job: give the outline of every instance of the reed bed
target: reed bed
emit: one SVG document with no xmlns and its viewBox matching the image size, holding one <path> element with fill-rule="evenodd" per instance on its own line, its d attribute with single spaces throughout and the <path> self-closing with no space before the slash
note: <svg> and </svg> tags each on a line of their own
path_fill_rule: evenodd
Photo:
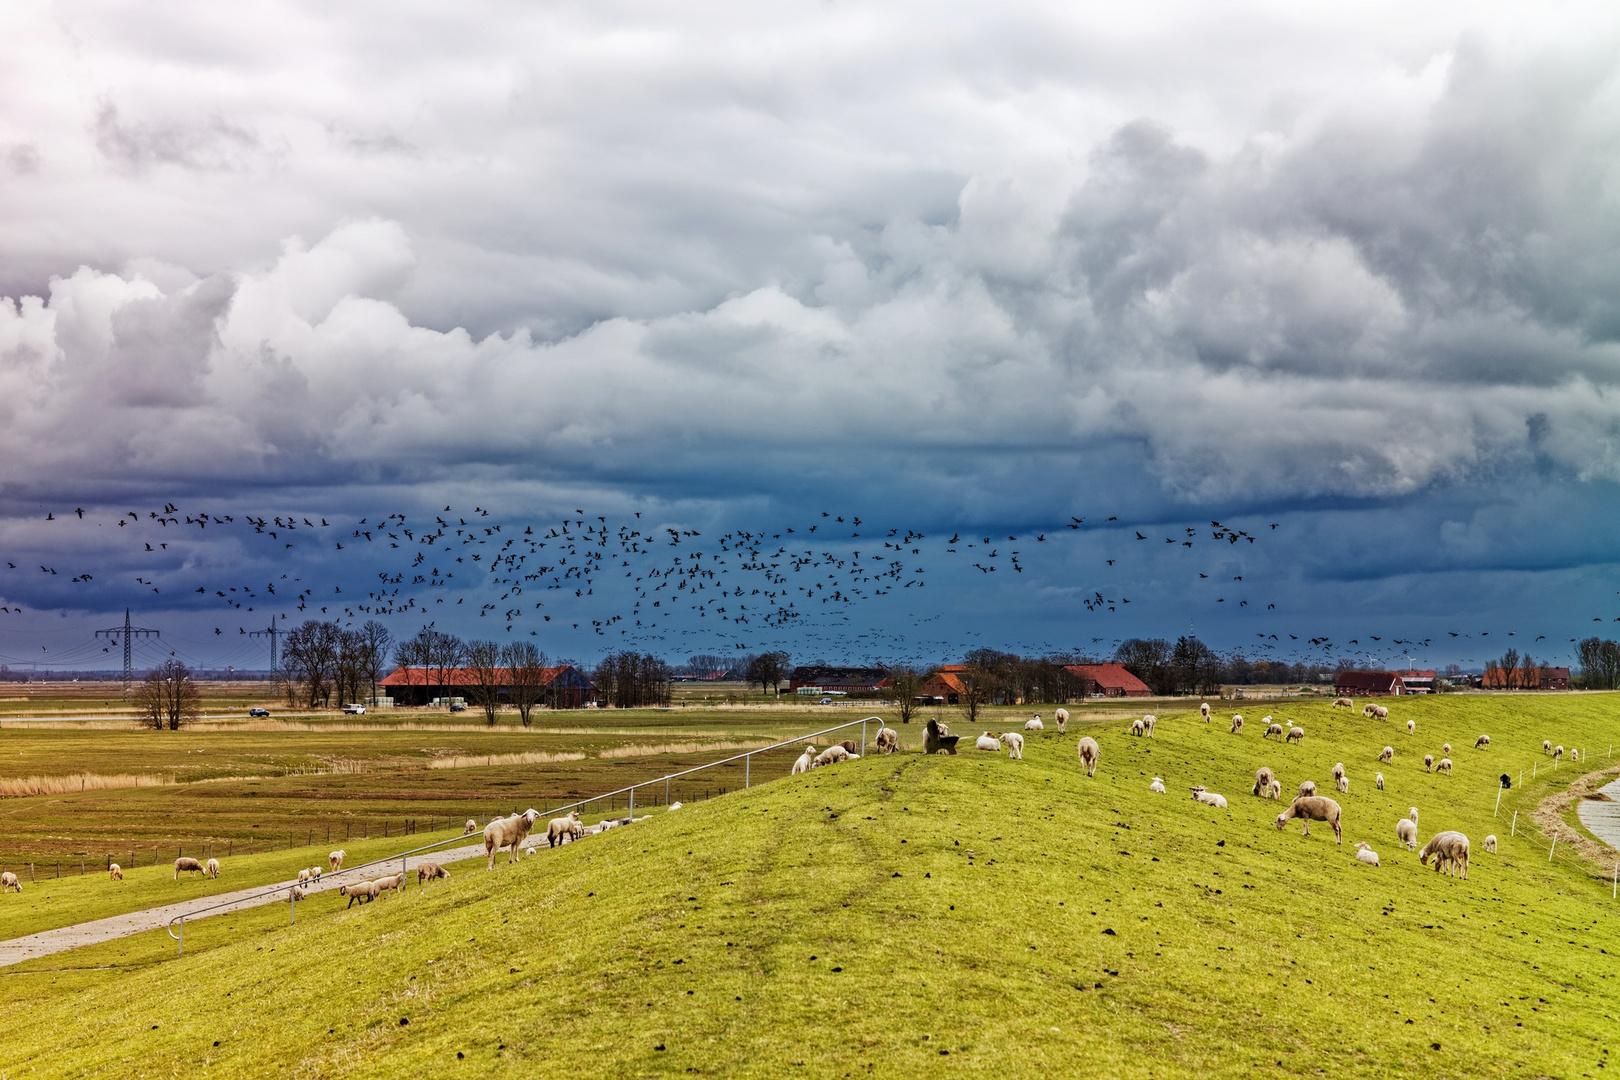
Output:
<svg viewBox="0 0 1620 1080">
<path fill-rule="evenodd" d="M 106 775 L 90 773 L 50 776 L 34 776 L 0 779 L 0 798 L 66 794 L 84 791 L 166 786 L 176 783 L 173 777 L 153 774 L 147 775 L 122 774 Z"/>
<path fill-rule="evenodd" d="M 777 740 L 761 740 L 698 742 L 651 744 L 633 744 L 605 749 L 598 753 L 598 758 L 607 759 L 675 754 L 686 754 L 720 750 L 751 750 L 773 745 Z"/>
<path fill-rule="evenodd" d="M 428 762 L 428 768 L 439 769 L 482 767 L 513 765 L 542 764 L 583 760 L 588 756 L 582 752 L 541 752 L 537 751 L 488 755 L 452 755 L 435 758 Z"/>
</svg>

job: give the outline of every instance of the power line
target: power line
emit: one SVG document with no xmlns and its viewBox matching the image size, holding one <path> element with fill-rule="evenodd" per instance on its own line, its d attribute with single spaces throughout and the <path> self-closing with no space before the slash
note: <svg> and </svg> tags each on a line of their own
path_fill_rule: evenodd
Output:
<svg viewBox="0 0 1620 1080">
<path fill-rule="evenodd" d="M 130 692 L 132 680 L 132 667 L 131 642 L 134 637 L 160 637 L 160 632 L 155 629 L 134 627 L 131 625 L 130 610 L 126 607 L 126 617 L 122 628 L 114 628 L 95 631 L 95 637 L 100 638 L 105 636 L 117 643 L 119 634 L 122 634 L 123 656 L 123 691 L 126 699 Z"/>
</svg>

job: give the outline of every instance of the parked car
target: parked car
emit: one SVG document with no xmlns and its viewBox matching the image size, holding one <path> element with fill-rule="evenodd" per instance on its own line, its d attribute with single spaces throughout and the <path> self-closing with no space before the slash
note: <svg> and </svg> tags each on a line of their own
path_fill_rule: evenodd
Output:
<svg viewBox="0 0 1620 1080">
<path fill-rule="evenodd" d="M 449 708 L 449 711 L 453 713 L 458 712 L 466 711 L 466 704 L 452 703 Z"/>
<path fill-rule="evenodd" d="M 362 715 L 366 713 L 366 707 L 361 704 L 352 703 L 343 705 L 342 710 L 343 714 L 353 714 Z"/>
<path fill-rule="evenodd" d="M 270 711 L 264 708 L 255 707 L 248 710 L 248 717 L 270 717 Z"/>
</svg>

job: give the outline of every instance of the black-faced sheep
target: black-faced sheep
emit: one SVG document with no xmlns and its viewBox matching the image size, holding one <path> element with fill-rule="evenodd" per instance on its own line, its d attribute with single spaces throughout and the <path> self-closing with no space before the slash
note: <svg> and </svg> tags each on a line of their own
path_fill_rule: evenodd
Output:
<svg viewBox="0 0 1620 1080">
<path fill-rule="evenodd" d="M 1476 741 L 1474 745 L 1475 749 L 1485 749 L 1489 748 L 1490 742 L 1490 736 L 1487 734 L 1481 734 Z"/>
<path fill-rule="evenodd" d="M 1563 745 L 1559 745 L 1554 748 L 1552 756 L 1555 762 L 1562 757 L 1565 752 Z"/>
<path fill-rule="evenodd" d="M 1191 789 L 1191 799 L 1205 805 L 1223 809 L 1227 808 L 1227 802 L 1223 795 L 1207 791 L 1203 786 L 1195 786 Z"/>
<path fill-rule="evenodd" d="M 1007 745 L 1010 759 L 1021 760 L 1024 746 L 1024 737 L 1018 732 L 1008 732 L 1000 736 L 1000 740 Z"/>
<path fill-rule="evenodd" d="M 992 733 L 987 731 L 975 740 L 975 748 L 980 751 L 993 752 L 1000 752 L 1002 748 L 1002 742 Z"/>
<path fill-rule="evenodd" d="M 1380 865 L 1377 853 L 1365 842 L 1356 842 L 1355 846 L 1357 847 L 1356 861 L 1376 867 Z"/>
<path fill-rule="evenodd" d="M 1392 746 L 1385 746 L 1379 754 L 1378 759 L 1381 763 L 1389 763 L 1393 760 L 1394 751 Z"/>
<path fill-rule="evenodd" d="M 1281 737 L 1285 734 L 1284 728 L 1279 723 L 1272 723 L 1266 729 L 1262 738 L 1270 737 L 1274 735 Z"/>
<path fill-rule="evenodd" d="M 1287 734 L 1286 742 L 1291 744 L 1302 742 L 1306 732 L 1301 728 L 1296 726 L 1290 728 Z"/>
<path fill-rule="evenodd" d="M 1407 732 L 1410 736 L 1415 733 L 1415 719 L 1407 719 L 1406 726 Z"/>
<path fill-rule="evenodd" d="M 305 888 L 295 885 L 289 889 L 290 898 L 294 901 L 299 901 L 305 899 L 307 892 Z"/>
<path fill-rule="evenodd" d="M 1206 701 L 1200 705 L 1200 713 L 1204 722 L 1209 723 L 1211 719 L 1211 707 Z"/>
<path fill-rule="evenodd" d="M 1552 744 L 1550 740 L 1544 740 L 1543 745 L 1543 749 L 1544 755 L 1550 755 L 1552 750 Z"/>
<path fill-rule="evenodd" d="M 379 890 L 375 882 L 365 881 L 341 886 L 339 891 L 340 895 L 348 897 L 349 901 L 345 909 L 352 907 L 357 900 L 363 903 L 368 903 L 377 898 Z"/>
<path fill-rule="evenodd" d="M 924 746 L 925 754 L 930 755 L 943 751 L 951 755 L 956 755 L 959 736 L 949 734 L 947 728 L 934 719 L 930 719 L 925 726 L 925 735 Z"/>
<path fill-rule="evenodd" d="M 123 873 L 120 865 L 115 863 L 110 865 L 109 870 L 109 874 L 110 880 L 123 881 Z"/>
<path fill-rule="evenodd" d="M 1252 795 L 1264 798 L 1276 776 L 1270 767 L 1262 767 L 1255 773 L 1255 780 L 1251 790 Z"/>
<path fill-rule="evenodd" d="M 299 885 L 310 883 L 312 875 L 309 869 L 300 869 L 297 875 L 296 881 Z"/>
<path fill-rule="evenodd" d="M 1512 778 L 1510 774 L 1504 773 L 1499 775 L 1499 784 L 1502 789 L 1509 789 L 1512 787 Z"/>
<path fill-rule="evenodd" d="M 1397 840 L 1410 851 L 1415 851 L 1417 847 L 1417 825 L 1407 818 L 1397 819 L 1396 829 Z"/>
<path fill-rule="evenodd" d="M 539 812 L 531 808 L 520 814 L 493 820 L 486 826 L 483 832 L 488 863 L 488 869 L 493 870 L 496 853 L 503 847 L 509 848 L 509 864 L 519 860 L 519 847 L 539 816 Z"/>
<path fill-rule="evenodd" d="M 10 871 L 6 871 L 0 874 L 0 892 L 8 892 L 14 890 L 19 893 L 22 891 L 19 879 L 15 873 Z"/>
<path fill-rule="evenodd" d="M 204 875 L 207 877 L 217 879 L 220 872 L 220 865 L 217 859 L 211 858 L 205 863 L 204 870 Z"/>
<path fill-rule="evenodd" d="M 1496 854 L 1498 841 L 1496 836 L 1493 834 L 1486 837 L 1484 843 L 1484 850 L 1490 854 Z"/>
<path fill-rule="evenodd" d="M 1077 746 L 1077 750 L 1079 761 L 1085 768 L 1087 777 L 1094 776 L 1100 756 L 1100 748 L 1093 738 L 1087 736 L 1080 739 Z"/>
<path fill-rule="evenodd" d="M 1303 835 L 1308 837 L 1310 821 L 1327 821 L 1335 831 L 1336 843 L 1342 843 L 1341 808 L 1337 802 L 1329 798 L 1317 796 L 1302 796 L 1295 799 L 1288 809 L 1277 817 L 1277 829 L 1282 830 L 1289 820 L 1297 817 L 1304 821 Z"/>
<path fill-rule="evenodd" d="M 419 865 L 418 870 L 419 887 L 429 881 L 439 879 L 449 879 L 451 875 L 448 870 L 436 863 L 427 862 Z"/>
<path fill-rule="evenodd" d="M 334 872 L 340 869 L 346 854 L 342 849 L 329 852 L 329 871 Z"/>
<path fill-rule="evenodd" d="M 1337 762 L 1332 769 L 1332 775 L 1335 781 L 1347 774 L 1343 762 Z"/>
<path fill-rule="evenodd" d="M 548 824 L 547 836 L 548 846 L 555 847 L 575 837 L 575 827 L 581 824 L 577 809 L 562 817 L 551 820 Z"/>
<path fill-rule="evenodd" d="M 1426 754 L 1424 758 L 1424 763 L 1426 772 L 1432 772 L 1435 760 L 1432 754 Z"/>
<path fill-rule="evenodd" d="M 1239 714 L 1234 714 L 1231 722 L 1230 733 L 1241 733 L 1243 727 L 1244 721 L 1243 717 Z"/>
<path fill-rule="evenodd" d="M 180 857 L 174 861 L 174 879 L 177 880 L 180 872 L 189 872 L 204 873 L 204 865 L 196 859 L 189 857 Z"/>
<path fill-rule="evenodd" d="M 1436 834 L 1420 851 L 1420 865 L 1426 865 L 1430 856 L 1435 857 L 1437 874 L 1444 870 L 1455 876 L 1466 879 L 1468 875 L 1469 841 L 1465 834 L 1455 831 L 1447 830 Z"/>
<path fill-rule="evenodd" d="M 1453 763 L 1449 757 L 1445 757 L 1436 763 L 1436 771 L 1449 775 L 1452 773 Z"/>
<path fill-rule="evenodd" d="M 1069 714 L 1065 708 L 1058 708 L 1054 714 L 1060 735 L 1066 734 L 1066 728 L 1069 718 Z"/>
<path fill-rule="evenodd" d="M 803 753 L 794 763 L 791 770 L 792 776 L 807 772 L 813 767 L 817 751 L 813 745 L 807 745 Z"/>
<path fill-rule="evenodd" d="M 464 826 L 464 831 L 463 835 L 472 835 L 478 831 L 478 826 L 475 819 L 467 819 Z"/>
<path fill-rule="evenodd" d="M 1317 786 L 1314 781 L 1306 780 L 1299 785 L 1298 792 L 1298 797 L 1304 797 L 1315 796 L 1317 792 Z"/>
<path fill-rule="evenodd" d="M 1442 746 L 1442 756 L 1450 756 L 1452 749 L 1450 742 L 1445 742 Z"/>
</svg>

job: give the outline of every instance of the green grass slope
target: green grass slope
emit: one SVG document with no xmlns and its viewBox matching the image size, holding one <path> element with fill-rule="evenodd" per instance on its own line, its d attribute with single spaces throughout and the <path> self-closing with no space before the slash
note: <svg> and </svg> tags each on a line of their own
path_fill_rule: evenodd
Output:
<svg viewBox="0 0 1620 1080">
<path fill-rule="evenodd" d="M 1136 1077 L 1255 1075 L 1604 1075 L 1620 1008 L 1614 1002 L 1620 946 L 1606 868 L 1547 858 L 1546 844 L 1523 830 L 1533 801 L 1586 769 L 1542 770 L 1541 739 L 1591 747 L 1595 769 L 1609 748 L 1620 698 L 1588 697 L 1399 700 L 1387 725 L 1316 705 L 1279 705 L 1271 711 L 1308 731 L 1301 747 L 1262 740 L 1257 709 L 1240 737 L 1185 713 L 1162 718 L 1156 739 L 1130 738 L 1118 721 L 1088 730 L 1103 744 L 1099 775 L 1087 780 L 1075 764 L 1076 733 L 1031 737 L 1023 763 L 988 754 L 868 758 L 683 809 L 493 873 L 464 863 L 450 882 L 347 912 L 335 896 L 301 908 L 298 926 L 274 928 L 271 913 L 239 919 L 235 934 L 202 930 L 185 958 L 160 961 L 152 938 L 52 957 L 0 979 L 4 1061 L 17 1075 L 165 1075 L 205 1067 L 217 1075 L 444 1075 L 629 1076 L 1058 1075 Z M 1275 829 L 1279 804 L 1248 795 L 1255 767 L 1271 764 L 1289 790 L 1308 777 L 1327 790 L 1335 760 L 1350 770 L 1343 848 L 1326 827 Z M 1469 881 L 1437 876 L 1395 845 L 1394 823 L 1412 804 L 1421 808 L 1421 835 L 1459 827 L 1475 842 Z M 1497 774 L 1525 769 L 1536 781 L 1514 788 L 1493 820 Z M 1425 774 L 1420 758 L 1451 741 L 1456 775 Z M 1225 812 L 1188 801 L 1194 782 L 1228 796 Z M 1385 742 L 1398 749 L 1382 793 L 1371 784 Z M 1351 841 L 1370 840 L 1384 865 L 1357 865 Z M 1488 831 L 1502 838 L 1499 855 L 1482 852 Z M 1170 795 L 1148 792 L 1153 775 L 1164 776 Z M 1490 751 L 1470 749 L 1482 731 L 1494 739 Z"/>
</svg>

